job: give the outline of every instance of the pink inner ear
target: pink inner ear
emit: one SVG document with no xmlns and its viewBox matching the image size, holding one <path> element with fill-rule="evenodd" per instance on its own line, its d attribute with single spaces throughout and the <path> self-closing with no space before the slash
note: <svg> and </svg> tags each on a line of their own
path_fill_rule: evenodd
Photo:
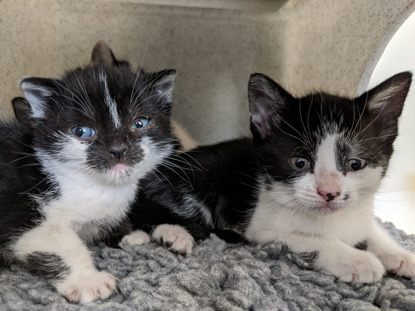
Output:
<svg viewBox="0 0 415 311">
<path fill-rule="evenodd" d="M 272 126 L 279 126 L 280 118 L 275 110 L 276 109 L 273 105 L 270 98 L 265 97 L 261 96 L 256 99 L 255 104 L 256 105 L 252 105 L 252 121 L 255 125 L 262 138 L 264 138 L 271 134 Z"/>
</svg>

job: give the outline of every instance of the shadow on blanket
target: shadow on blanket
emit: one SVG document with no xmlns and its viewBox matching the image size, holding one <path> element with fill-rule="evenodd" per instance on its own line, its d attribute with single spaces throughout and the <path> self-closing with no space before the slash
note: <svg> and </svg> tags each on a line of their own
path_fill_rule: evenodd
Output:
<svg viewBox="0 0 415 311">
<path fill-rule="evenodd" d="M 113 274 L 119 278 L 118 292 L 105 301 L 82 305 L 70 304 L 45 282 L 14 266 L 0 271 L 0 310 L 112 310 L 222 310 L 361 310 L 415 310 L 415 281 L 389 276 L 374 284 L 353 285 L 339 281 L 330 275 L 302 268 L 306 263 L 279 243 L 270 243 L 262 246 L 254 245 L 230 245 L 213 235 L 196 246 L 193 253 L 188 257 L 176 256 L 164 248 L 153 244 L 142 246 L 129 246 L 122 249 L 115 249 L 102 246 L 92 249 L 97 267 Z M 396 240 L 407 249 L 415 252 L 415 237 L 398 230 L 390 223 L 385 223 L 385 227 Z"/>
</svg>

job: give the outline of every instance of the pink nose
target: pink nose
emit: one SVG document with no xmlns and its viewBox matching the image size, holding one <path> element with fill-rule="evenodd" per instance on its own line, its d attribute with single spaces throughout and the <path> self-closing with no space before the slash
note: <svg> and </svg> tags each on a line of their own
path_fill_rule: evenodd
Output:
<svg viewBox="0 0 415 311">
<path fill-rule="evenodd" d="M 328 201 L 326 202 L 333 201 L 336 197 L 340 196 L 341 192 L 339 191 L 334 191 L 330 190 L 330 192 L 326 190 L 320 189 L 320 187 L 317 191 L 319 195 L 324 199 L 322 200 Z"/>
<path fill-rule="evenodd" d="M 320 196 L 321 198 L 327 202 L 333 201 L 335 198 L 341 195 L 341 187 L 337 175 L 332 173 L 333 174 L 325 174 L 320 177 L 320 180 L 323 182 L 317 185 L 317 192 Z"/>
<path fill-rule="evenodd" d="M 320 177 L 321 182 L 317 187 L 317 192 L 320 196 L 321 198 L 327 202 L 333 201 L 335 198 L 341 195 L 341 189 L 340 182 L 336 174 L 332 173 L 333 174 L 325 174 Z"/>
</svg>

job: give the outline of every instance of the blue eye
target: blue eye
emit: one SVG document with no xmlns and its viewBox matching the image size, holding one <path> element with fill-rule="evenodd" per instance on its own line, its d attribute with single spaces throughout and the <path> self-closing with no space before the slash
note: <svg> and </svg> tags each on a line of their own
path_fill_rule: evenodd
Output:
<svg viewBox="0 0 415 311">
<path fill-rule="evenodd" d="M 150 120 L 146 117 L 142 117 L 135 121 L 135 122 L 132 127 L 135 129 L 138 129 L 146 127 L 149 124 Z"/>
<path fill-rule="evenodd" d="M 76 126 L 71 129 L 72 133 L 79 138 L 84 139 L 90 138 L 91 137 L 95 135 L 95 132 L 93 128 L 86 126 Z"/>
</svg>

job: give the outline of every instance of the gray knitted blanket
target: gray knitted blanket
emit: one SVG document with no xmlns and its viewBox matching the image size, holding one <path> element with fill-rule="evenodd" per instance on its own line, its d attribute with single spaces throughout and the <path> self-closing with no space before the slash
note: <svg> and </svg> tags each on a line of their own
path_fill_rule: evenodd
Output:
<svg viewBox="0 0 415 311">
<path fill-rule="evenodd" d="M 103 246 L 92 249 L 97 267 L 113 274 L 119 278 L 118 292 L 105 301 L 100 301 L 85 305 L 70 304 L 62 297 L 46 282 L 29 274 L 16 266 L 2 270 L 0 274 L 0 310 L 106 310 L 110 311 L 127 310 L 264 310 L 366 310 L 415 310 L 415 281 L 389 276 L 374 284 L 353 285 L 339 281 L 330 275 L 316 271 L 304 269 L 304 262 L 280 243 L 271 243 L 264 245 L 237 245 L 227 244 L 213 235 L 208 239 L 197 244 L 192 254 L 186 257 L 175 255 L 163 247 L 153 244 L 142 246 L 127 246 L 122 249 L 116 249 Z M 415 252 L 415 236 L 406 234 L 389 223 L 384 225 L 390 233 L 403 247 Z"/>
</svg>

